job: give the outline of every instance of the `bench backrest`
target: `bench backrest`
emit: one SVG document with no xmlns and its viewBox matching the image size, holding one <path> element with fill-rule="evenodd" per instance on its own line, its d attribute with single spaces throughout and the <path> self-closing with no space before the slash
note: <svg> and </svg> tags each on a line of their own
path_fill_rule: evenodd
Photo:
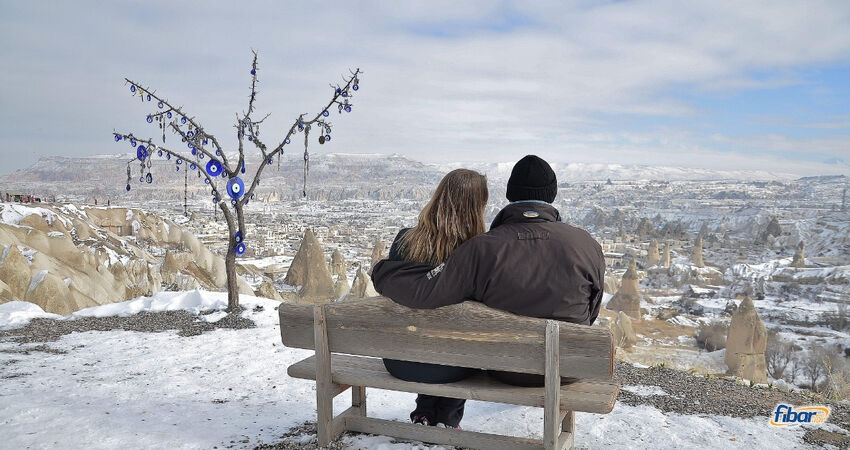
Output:
<svg viewBox="0 0 850 450">
<path fill-rule="evenodd" d="M 415 310 L 397 304 L 386 298 L 357 299 L 324 305 L 329 352 L 486 369 L 538 374 L 544 374 L 546 320 L 521 316 L 489 308 L 478 302 L 471 301 L 431 310 Z M 612 379 L 614 348 L 611 332 L 606 328 L 559 322 L 559 340 L 560 376 L 590 379 Z M 314 350 L 314 305 L 282 303 L 279 309 L 282 341 L 288 347 Z"/>
</svg>

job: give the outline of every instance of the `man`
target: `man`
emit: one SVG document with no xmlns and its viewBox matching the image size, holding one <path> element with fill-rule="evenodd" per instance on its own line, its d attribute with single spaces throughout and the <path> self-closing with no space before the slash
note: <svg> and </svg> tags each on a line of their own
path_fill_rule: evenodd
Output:
<svg viewBox="0 0 850 450">
<path fill-rule="evenodd" d="M 521 315 L 591 325 L 598 316 L 603 292 L 605 265 L 600 245 L 584 230 L 562 223 L 557 209 L 551 205 L 557 195 L 557 179 L 549 164 L 538 156 L 528 155 L 515 164 L 508 182 L 506 196 L 510 202 L 495 218 L 488 232 L 471 239 L 456 249 L 446 262 L 436 267 L 414 262 L 382 260 L 373 268 L 372 279 L 376 290 L 396 302 L 413 308 L 428 309 L 459 303 L 468 299 L 477 300 L 490 307 Z M 538 375 L 494 372 L 493 376 L 507 383 L 526 386 L 543 384 L 543 377 Z"/>
</svg>

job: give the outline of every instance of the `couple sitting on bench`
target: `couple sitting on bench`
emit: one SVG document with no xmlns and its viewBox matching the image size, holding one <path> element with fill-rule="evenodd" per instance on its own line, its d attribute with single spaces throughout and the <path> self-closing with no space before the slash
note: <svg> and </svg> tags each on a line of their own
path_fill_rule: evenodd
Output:
<svg viewBox="0 0 850 450">
<path fill-rule="evenodd" d="M 530 154 L 514 165 L 507 187 L 506 196 L 511 203 L 499 212 L 486 233 L 483 217 L 488 198 L 486 177 L 474 171 L 459 168 L 447 174 L 440 182 L 433 196 L 420 214 L 418 223 L 414 228 L 401 230 L 392 245 L 388 259 L 380 261 L 373 269 L 372 278 L 377 291 L 395 302 L 412 308 L 430 309 L 474 299 L 492 308 L 524 316 L 591 325 L 598 316 L 602 299 L 605 265 L 601 247 L 586 231 L 561 222 L 559 213 L 551 204 L 557 195 L 557 180 L 554 172 L 545 160 Z M 385 359 L 384 364 L 389 373 L 402 380 L 429 383 L 452 383 L 469 377 L 479 371 L 469 368 Z M 416 407 L 410 416 L 413 423 L 459 429 L 466 400 L 419 394 L 416 400 Z M 488 375 L 505 383 L 518 386 L 544 386 L 543 375 L 490 371 Z"/>
</svg>

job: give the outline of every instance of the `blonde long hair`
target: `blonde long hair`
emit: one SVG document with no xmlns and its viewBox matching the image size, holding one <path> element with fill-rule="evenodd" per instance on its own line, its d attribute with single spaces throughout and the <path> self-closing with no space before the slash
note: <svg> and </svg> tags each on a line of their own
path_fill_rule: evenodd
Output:
<svg viewBox="0 0 850 450">
<path fill-rule="evenodd" d="M 400 247 L 401 253 L 409 260 L 436 265 L 445 261 L 454 250 L 467 240 L 486 231 L 483 215 L 489 194 L 485 175 L 466 169 L 456 169 L 445 175 L 437 187 L 432 197 L 420 213 L 418 224 L 401 237 Z"/>
</svg>

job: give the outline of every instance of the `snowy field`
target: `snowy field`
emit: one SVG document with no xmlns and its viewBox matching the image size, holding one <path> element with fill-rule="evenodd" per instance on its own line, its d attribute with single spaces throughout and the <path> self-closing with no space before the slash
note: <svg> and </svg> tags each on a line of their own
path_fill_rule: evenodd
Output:
<svg viewBox="0 0 850 450">
<path fill-rule="evenodd" d="M 312 353 L 282 347 L 275 301 L 242 295 L 243 315 L 258 324 L 252 329 L 217 329 L 197 336 L 181 337 L 175 332 L 144 333 L 120 330 L 73 333 L 45 346 L 65 353 L 45 352 L 40 343 L 21 344 L 0 340 L 0 412 L 1 448 L 113 449 L 118 448 L 252 448 L 259 444 L 280 442 L 284 434 L 302 423 L 315 420 L 315 383 L 287 377 L 286 367 Z M 804 448 L 803 428 L 770 428 L 766 418 L 743 419 L 720 416 L 666 414 L 653 407 L 618 404 L 610 415 L 577 414 L 576 448 L 655 449 L 709 448 Z M 463 425 L 465 429 L 541 438 L 543 409 L 469 401 Z M 159 293 L 155 296 L 82 310 L 62 320 L 88 316 L 130 315 L 142 311 L 186 310 L 195 313 L 226 308 L 226 294 L 192 291 Z M 414 395 L 369 389 L 369 415 L 404 421 L 412 408 Z M 0 328 L 24 325 L 31 317 L 54 317 L 23 301 L 0 304 Z M 408 449 L 437 448 L 414 443 L 399 443 L 385 437 L 356 436 L 343 438 L 346 448 Z M 627 390 L 644 395 L 663 395 L 656 387 L 628 386 Z M 348 397 L 341 394 L 336 403 L 337 412 L 342 410 Z M 222 318 L 223 312 L 202 316 L 207 322 Z"/>
</svg>

